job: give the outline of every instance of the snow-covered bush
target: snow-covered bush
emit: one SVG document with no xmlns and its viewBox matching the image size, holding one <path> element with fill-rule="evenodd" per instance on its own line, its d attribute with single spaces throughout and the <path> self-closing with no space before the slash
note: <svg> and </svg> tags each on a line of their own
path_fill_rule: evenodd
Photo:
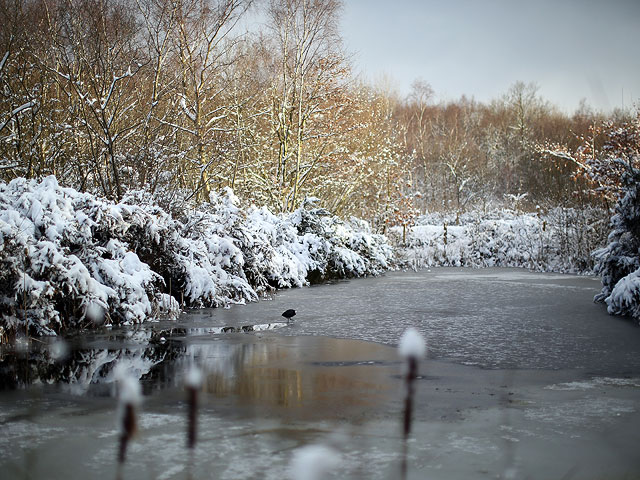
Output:
<svg viewBox="0 0 640 480">
<path fill-rule="evenodd" d="M 397 228 L 392 230 L 391 240 L 395 242 L 405 265 L 415 268 L 438 266 L 458 266 L 478 268 L 489 267 L 520 267 L 538 271 L 548 271 L 572 273 L 592 273 L 593 263 L 590 253 L 595 249 L 602 246 L 605 234 L 606 212 L 591 208 L 582 210 L 562 208 L 556 208 L 546 213 L 517 213 L 506 210 L 490 212 L 468 212 L 456 218 L 438 214 L 427 215 L 418 219 L 418 224 L 410 229 L 406 237 L 406 244 L 402 244 L 402 232 Z"/>
<path fill-rule="evenodd" d="M 244 247 L 245 257 L 247 262 L 246 269 L 247 275 L 261 291 L 271 287 L 278 288 L 298 287 L 306 284 L 308 273 L 318 267 L 312 256 L 312 250 L 325 247 L 324 245 L 311 245 L 308 240 L 298 236 L 295 226 L 291 224 L 287 217 L 274 215 L 265 207 L 260 208 L 252 207 L 247 216 L 247 223 L 248 235 Z"/>
<path fill-rule="evenodd" d="M 601 275 L 603 288 L 600 294 L 596 296 L 594 300 L 606 303 L 610 314 L 628 315 L 640 322 L 640 169 L 631 167 L 624 179 L 626 186 L 626 193 L 616 206 L 616 213 L 611 219 L 611 226 L 612 230 L 608 238 L 608 245 L 594 253 L 597 261 L 595 271 Z"/>
<path fill-rule="evenodd" d="M 34 335 L 53 334 L 67 328 L 81 328 L 99 324 L 133 324 L 161 314 L 176 314 L 182 307 L 217 306 L 256 300 L 265 289 L 301 286 L 314 279 L 378 274 L 392 266 L 392 250 L 384 237 L 372 234 L 361 224 L 355 228 L 316 208 L 302 208 L 289 215 L 275 216 L 265 208 L 240 209 L 237 199 L 229 189 L 193 210 L 183 209 L 179 217 L 174 217 L 155 204 L 145 192 L 130 192 L 119 205 L 104 201 L 89 194 L 60 187 L 54 176 L 40 181 L 18 179 L 0 186 L 0 324 L 6 332 L 27 331 Z"/>
<path fill-rule="evenodd" d="M 257 299 L 256 293 L 247 281 L 243 269 L 243 256 L 233 235 L 241 228 L 241 216 L 236 204 L 237 198 L 229 191 L 220 196 L 213 195 L 210 202 L 202 205 L 196 210 L 184 211 L 181 219 L 175 219 L 155 204 L 146 195 L 138 193 L 124 197 L 123 202 L 137 203 L 139 208 L 152 218 L 151 222 L 136 225 L 128 239 L 131 248 L 164 280 L 165 290 L 189 307 L 217 306 Z"/>
<path fill-rule="evenodd" d="M 0 260 L 2 271 L 0 311 L 3 323 L 13 332 L 20 326 L 36 334 L 49 334 L 71 326 L 80 326 L 94 322 L 137 323 L 152 314 L 156 302 L 164 300 L 158 289 L 162 279 L 139 259 L 123 240 L 130 225 L 130 220 L 146 221 L 126 206 L 109 204 L 70 189 L 61 188 L 54 177 L 49 177 L 40 182 L 17 179 L 8 184 L 0 184 Z"/>
<path fill-rule="evenodd" d="M 326 210 L 315 207 L 315 199 L 311 199 L 305 202 L 305 206 L 295 211 L 290 217 L 291 223 L 297 227 L 298 232 L 308 244 L 314 246 L 310 250 L 316 263 L 316 272 L 323 278 L 332 278 L 353 277 L 379 274 L 391 268 L 394 261 L 394 253 L 385 236 L 371 233 L 369 225 L 363 220 L 352 219 L 351 222 L 345 222 L 330 214 Z"/>
</svg>

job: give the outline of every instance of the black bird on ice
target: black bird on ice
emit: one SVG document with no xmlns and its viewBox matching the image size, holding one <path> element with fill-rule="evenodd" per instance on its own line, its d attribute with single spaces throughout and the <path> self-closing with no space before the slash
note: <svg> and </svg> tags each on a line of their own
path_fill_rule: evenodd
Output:
<svg viewBox="0 0 640 480">
<path fill-rule="evenodd" d="M 282 313 L 282 316 L 286 318 L 288 322 L 290 321 L 292 317 L 296 315 L 296 311 L 293 309 L 289 309 Z"/>
</svg>

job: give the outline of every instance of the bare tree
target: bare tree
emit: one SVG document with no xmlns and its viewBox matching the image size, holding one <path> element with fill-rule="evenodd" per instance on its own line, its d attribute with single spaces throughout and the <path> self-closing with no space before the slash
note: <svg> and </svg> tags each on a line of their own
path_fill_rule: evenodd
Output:
<svg viewBox="0 0 640 480">
<path fill-rule="evenodd" d="M 433 116 L 429 107 L 434 95 L 434 90 L 425 80 L 419 79 L 412 83 L 412 89 L 407 102 L 407 117 L 404 121 L 407 128 L 407 138 L 405 138 L 405 144 L 413 155 L 416 164 L 414 168 L 420 173 L 415 177 L 420 177 L 419 188 L 429 193 L 429 195 L 423 195 L 423 201 L 427 201 L 429 197 L 434 201 L 434 195 L 436 191 L 436 179 L 433 157 L 430 152 L 432 144 L 431 133 L 433 129 Z"/>
<path fill-rule="evenodd" d="M 141 121 L 136 113 L 138 101 L 134 94 L 136 76 L 142 67 L 136 41 L 137 25 L 130 5 L 121 0 L 64 0 L 51 6 L 48 12 L 48 39 L 54 47 L 54 56 L 47 66 L 56 75 L 62 96 L 67 100 L 69 118 L 73 123 L 72 127 L 81 136 L 78 142 L 85 142 L 78 149 L 88 156 L 90 169 L 95 183 L 106 197 L 118 200 L 122 198 L 124 192 L 123 179 L 124 170 L 129 167 L 124 146 L 128 139 L 136 133 Z"/>
<path fill-rule="evenodd" d="M 267 10 L 271 35 L 270 41 L 276 53 L 272 59 L 273 84 L 271 90 L 271 120 L 277 153 L 275 179 L 281 211 L 291 210 L 297 206 L 301 191 L 314 176 L 319 163 L 325 161 L 336 152 L 331 140 L 338 132 L 333 128 L 338 126 L 340 116 L 348 106 L 347 91 L 344 82 L 348 74 L 348 68 L 342 52 L 338 24 L 341 2 L 337 0 L 270 0 Z"/>
<path fill-rule="evenodd" d="M 209 178 L 211 170 L 219 160 L 210 148 L 226 140 L 220 138 L 221 134 L 232 133 L 234 127 L 226 122 L 229 115 L 228 107 L 224 98 L 228 93 L 230 83 L 224 72 L 235 60 L 231 54 L 237 39 L 232 37 L 232 30 L 251 2 L 243 0 L 177 0 L 177 26 L 178 32 L 176 43 L 180 66 L 178 83 L 180 86 L 176 106 L 181 112 L 181 121 L 175 126 L 179 129 L 182 149 L 184 153 L 184 182 L 188 184 L 192 178 L 197 178 L 193 193 L 203 199 L 208 199 L 211 187 Z"/>
<path fill-rule="evenodd" d="M 134 0 L 140 20 L 141 41 L 145 49 L 145 66 L 139 75 L 141 79 L 136 93 L 140 107 L 141 123 L 140 147 L 136 155 L 137 160 L 138 182 L 153 193 L 161 183 L 166 190 L 170 184 L 176 184 L 176 164 L 170 160 L 178 156 L 172 141 L 175 136 L 175 116 L 170 107 L 177 88 L 174 75 L 172 75 L 170 63 L 176 54 L 174 38 L 178 17 L 178 3 L 170 0 Z"/>
<path fill-rule="evenodd" d="M 60 137 L 52 134 L 56 119 L 51 99 L 53 93 L 51 79 L 38 63 L 37 57 L 42 46 L 42 40 L 39 31 L 42 21 L 42 10 L 40 1 L 26 2 L 18 0 L 0 0 L 0 82 L 0 173 L 5 179 L 20 176 L 31 178 L 54 173 L 58 170 L 58 152 L 62 149 L 59 143 Z"/>
</svg>

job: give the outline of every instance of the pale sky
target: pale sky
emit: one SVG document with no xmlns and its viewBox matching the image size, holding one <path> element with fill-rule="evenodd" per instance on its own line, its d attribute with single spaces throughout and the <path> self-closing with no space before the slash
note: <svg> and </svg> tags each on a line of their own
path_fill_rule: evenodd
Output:
<svg viewBox="0 0 640 480">
<path fill-rule="evenodd" d="M 352 53 L 355 70 L 362 73 L 365 79 L 373 83 L 388 75 L 401 95 L 407 94 L 413 81 L 420 77 L 435 89 L 436 100 L 454 100 L 463 95 L 484 102 L 500 97 L 517 81 L 538 84 L 540 95 L 567 113 L 573 113 L 583 97 L 593 109 L 607 111 L 617 107 L 629 107 L 640 100 L 640 0 L 367 0 L 345 0 L 342 34 L 347 51 Z"/>
</svg>

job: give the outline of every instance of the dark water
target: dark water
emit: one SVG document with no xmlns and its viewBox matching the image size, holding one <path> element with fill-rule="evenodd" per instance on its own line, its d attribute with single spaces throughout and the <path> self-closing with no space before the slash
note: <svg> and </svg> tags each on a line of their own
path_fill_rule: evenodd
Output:
<svg viewBox="0 0 640 480">
<path fill-rule="evenodd" d="M 403 331 L 410 326 L 416 326 L 427 339 L 430 358 L 445 359 L 486 368 L 557 369 L 580 368 L 596 373 L 618 372 L 622 369 L 631 373 L 640 372 L 640 329 L 628 320 L 609 316 L 603 304 L 594 304 L 592 298 L 601 288 L 597 278 L 532 273 L 516 269 L 494 269 L 476 270 L 448 268 L 417 272 L 394 272 L 379 278 L 362 279 L 281 292 L 274 302 L 266 302 L 219 311 L 192 314 L 195 321 L 203 324 L 212 321 L 217 325 L 277 321 L 282 309 L 289 306 L 298 310 L 294 326 L 281 332 L 285 335 L 320 335 L 363 340 L 391 345 L 395 345 Z"/>
<path fill-rule="evenodd" d="M 135 328 L 77 334 L 0 350 L 0 478 L 117 478 L 116 452 L 119 433 L 115 375 L 119 368 L 140 380 L 145 399 L 139 410 L 140 434 L 130 447 L 121 478 L 183 479 L 302 478 L 289 469 L 301 447 L 321 444 L 333 449 L 340 461 L 332 478 L 398 479 L 401 442 L 400 421 L 404 397 L 403 368 L 394 347 L 406 327 L 415 326 L 427 337 L 428 358 L 421 366 L 410 455 L 409 478 L 640 478 L 636 448 L 640 440 L 640 329 L 630 321 L 608 316 L 603 306 L 590 301 L 600 287 L 597 279 L 500 269 L 480 270 L 442 269 L 432 271 L 391 273 L 384 276 L 280 292 L 269 300 L 244 306 L 186 313 L 176 322 L 149 323 Z M 191 454 L 186 448 L 186 399 L 183 377 L 193 364 L 203 371 L 197 446 Z M 290 325 L 279 315 L 289 307 L 299 312 Z"/>
</svg>

